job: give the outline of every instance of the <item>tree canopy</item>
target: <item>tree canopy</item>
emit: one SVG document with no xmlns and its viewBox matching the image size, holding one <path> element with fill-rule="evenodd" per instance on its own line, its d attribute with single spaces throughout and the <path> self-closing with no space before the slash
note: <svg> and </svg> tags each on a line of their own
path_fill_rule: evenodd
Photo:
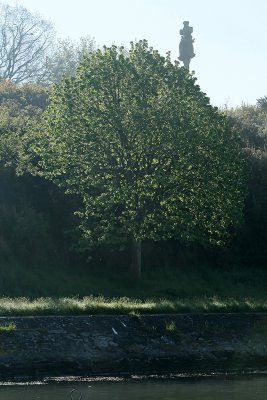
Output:
<svg viewBox="0 0 267 400">
<path fill-rule="evenodd" d="M 86 37 L 81 37 L 78 43 L 69 39 L 62 40 L 58 40 L 54 47 L 54 49 L 50 56 L 47 58 L 47 62 L 46 66 L 47 70 L 45 82 L 49 84 L 59 83 L 62 76 L 69 77 L 75 75 L 77 69 L 80 63 L 84 57 L 94 51 L 96 46 L 93 38 L 88 36 Z"/>
<path fill-rule="evenodd" d="M 228 127 L 226 118 L 209 104 L 209 100 L 196 83 L 196 79 L 177 62 L 172 62 L 169 54 L 162 56 L 144 41 L 132 43 L 129 51 L 115 46 L 98 50 L 84 60 L 73 78 L 63 80 L 61 84 L 55 87 L 38 133 L 35 137 L 34 151 L 41 157 L 40 168 L 44 175 L 66 189 L 67 193 L 76 193 L 82 198 L 83 206 L 79 211 L 82 229 L 90 242 L 117 241 L 131 240 L 137 242 L 146 239 L 158 240 L 176 237 L 185 240 L 202 240 L 206 238 L 219 244 L 227 235 L 230 227 L 238 223 L 241 217 L 244 193 L 243 180 L 243 166 L 236 137 Z"/>
<path fill-rule="evenodd" d="M 29 126 L 33 120 L 39 120 L 43 111 L 47 104 L 48 94 L 48 90 L 44 87 L 32 84 L 17 85 L 9 81 L 2 81 L 0 84 L 0 166 L 1 172 L 9 170 L 15 172 L 32 169 L 25 149 L 26 145 L 25 135 Z"/>
<path fill-rule="evenodd" d="M 225 110 L 234 134 L 240 138 L 240 144 L 247 162 L 247 193 L 245 201 L 244 214 L 244 219 L 238 233 L 232 242 L 231 258 L 237 258 L 237 263 L 250 265 L 265 266 L 267 251 L 266 247 L 267 233 L 267 155 L 266 147 L 267 143 L 267 109 L 264 108 L 264 98 L 262 98 L 262 107 L 258 99 L 257 105 L 243 105 L 235 109 Z"/>
<path fill-rule="evenodd" d="M 267 110 L 267 96 L 263 96 L 265 97 L 262 97 L 258 99 L 257 100 L 257 106 L 262 110 L 266 112 Z"/>
</svg>

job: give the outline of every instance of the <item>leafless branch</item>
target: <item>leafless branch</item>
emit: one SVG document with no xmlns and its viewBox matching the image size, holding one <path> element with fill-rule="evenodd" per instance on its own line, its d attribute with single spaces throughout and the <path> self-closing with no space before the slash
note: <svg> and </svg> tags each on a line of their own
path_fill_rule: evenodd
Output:
<svg viewBox="0 0 267 400">
<path fill-rule="evenodd" d="M 54 36 L 54 30 L 51 24 L 43 19 L 39 16 L 31 13 L 23 7 L 19 6 L 0 5 L 0 79 L 9 79 L 16 83 L 31 81 L 42 82 L 42 77 L 46 75 L 47 59 L 53 46 Z"/>
</svg>

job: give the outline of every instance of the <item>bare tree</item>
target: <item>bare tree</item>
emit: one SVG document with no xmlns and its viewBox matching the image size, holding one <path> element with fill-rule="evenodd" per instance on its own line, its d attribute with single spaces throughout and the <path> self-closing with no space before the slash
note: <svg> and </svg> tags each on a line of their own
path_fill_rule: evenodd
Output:
<svg viewBox="0 0 267 400">
<path fill-rule="evenodd" d="M 58 83 L 63 75 L 67 77 L 73 76 L 76 72 L 77 68 L 84 57 L 89 55 L 96 50 L 96 44 L 94 38 L 88 36 L 84 37 L 81 37 L 78 42 L 70 39 L 63 39 L 57 41 L 54 52 L 47 58 L 47 83 Z"/>
<path fill-rule="evenodd" d="M 43 19 L 37 14 L 31 14 L 28 10 L 21 6 L 11 6 L 4 4 L 0 4 L 0 79 L 9 79 L 16 83 L 31 81 L 32 82 L 43 82 L 47 74 L 47 59 L 52 49 L 54 37 L 54 30 L 51 23 Z"/>
</svg>

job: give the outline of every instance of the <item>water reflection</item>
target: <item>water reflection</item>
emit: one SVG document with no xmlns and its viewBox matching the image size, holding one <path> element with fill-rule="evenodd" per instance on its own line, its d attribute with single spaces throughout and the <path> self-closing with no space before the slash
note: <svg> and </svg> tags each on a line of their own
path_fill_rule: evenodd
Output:
<svg viewBox="0 0 267 400">
<path fill-rule="evenodd" d="M 45 385 L 17 386 L 0 386 L 0 399 L 7 400 L 104 400 L 209 400 L 266 400 L 267 386 L 267 376 L 255 377 L 248 376 L 246 377 L 233 378 L 225 377 L 223 379 L 169 380 L 137 381 L 132 380 L 128 381 L 110 382 L 84 382 L 54 383 Z"/>
<path fill-rule="evenodd" d="M 82 400 L 82 392 L 78 389 L 72 389 L 70 393 L 70 399 L 73 400 Z"/>
</svg>

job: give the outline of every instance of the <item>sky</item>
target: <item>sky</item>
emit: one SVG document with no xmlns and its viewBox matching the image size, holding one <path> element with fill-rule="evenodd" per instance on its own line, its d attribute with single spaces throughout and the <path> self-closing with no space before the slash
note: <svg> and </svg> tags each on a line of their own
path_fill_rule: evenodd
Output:
<svg viewBox="0 0 267 400">
<path fill-rule="evenodd" d="M 183 21 L 188 20 L 193 28 L 195 58 L 191 61 L 190 70 L 194 72 L 202 91 L 206 93 L 213 105 L 220 107 L 235 107 L 244 104 L 255 104 L 257 99 L 267 95 L 267 0 L 15 0 L 5 0 L 4 3 L 22 5 L 32 12 L 37 12 L 53 23 L 58 35 L 62 40 L 68 38 L 76 40 L 83 36 L 93 36 L 98 46 L 115 44 L 129 46 L 130 41 L 147 39 L 150 45 L 164 55 L 167 51 L 171 51 L 173 61 L 179 57 L 180 30 L 183 26 Z"/>
</svg>

